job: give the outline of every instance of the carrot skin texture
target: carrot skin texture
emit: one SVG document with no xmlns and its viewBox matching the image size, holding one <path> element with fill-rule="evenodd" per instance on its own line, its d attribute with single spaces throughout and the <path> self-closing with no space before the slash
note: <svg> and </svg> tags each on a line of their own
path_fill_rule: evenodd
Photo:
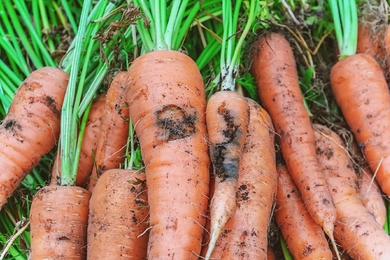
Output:
<svg viewBox="0 0 390 260">
<path fill-rule="evenodd" d="M 30 219 L 31 237 L 31 260 L 40 259 L 86 259 L 88 208 L 90 197 L 90 193 L 83 188 L 76 186 L 46 186 L 39 190 L 33 199 L 31 207 Z"/>
<path fill-rule="evenodd" d="M 81 187 L 85 187 L 88 181 L 93 168 L 94 160 L 93 155 L 96 150 L 98 137 L 100 132 L 101 121 L 105 105 L 106 95 L 102 94 L 95 99 L 93 103 L 88 117 L 83 139 L 82 142 L 79 162 L 78 166 L 78 170 L 76 180 L 76 185 Z M 61 173 L 60 157 L 57 152 L 52 169 L 52 173 L 50 185 L 57 185 L 60 183 Z"/>
<path fill-rule="evenodd" d="M 205 121 L 206 103 L 203 80 L 199 71 L 193 60 L 184 54 L 176 51 L 161 50 L 148 53 L 139 57 L 133 62 L 128 71 L 128 100 L 130 115 L 140 144 L 142 157 L 144 161 L 146 173 L 146 181 L 148 189 L 148 202 L 150 209 L 150 232 L 148 246 L 148 259 L 197 259 L 200 252 L 205 222 L 205 215 L 208 203 L 209 185 L 209 165 L 210 161 L 208 153 L 206 125 Z"/>
<path fill-rule="evenodd" d="M 358 28 L 358 37 L 356 53 L 362 53 L 370 55 L 375 58 L 379 58 L 384 55 L 383 54 L 382 44 L 381 42 L 384 37 L 384 33 L 379 31 L 379 35 L 374 33 L 372 29 L 372 26 L 365 25 L 359 23 Z"/>
<path fill-rule="evenodd" d="M 315 222 L 322 226 L 326 233 L 333 234 L 333 225 L 336 219 L 336 214 L 335 209 L 325 178 L 321 172 L 315 156 L 314 135 L 308 113 L 305 108 L 302 95 L 300 91 L 297 70 L 293 52 L 288 42 L 283 35 L 275 33 L 270 33 L 261 37 L 255 50 L 251 71 L 254 76 L 261 101 L 264 107 L 270 115 L 277 133 L 279 144 L 285 161 L 291 175 L 301 194 L 307 209 Z"/>
<path fill-rule="evenodd" d="M 371 214 L 373 214 L 377 222 L 383 227 L 386 221 L 387 217 L 387 212 L 380 188 L 375 179 L 373 180 L 374 176 L 369 168 L 367 166 L 358 178 L 358 182 L 359 194 L 360 194 L 364 204 Z"/>
<path fill-rule="evenodd" d="M 125 150 L 127 142 L 129 126 L 129 113 L 127 101 L 127 90 L 125 84 L 128 72 L 122 71 L 116 75 L 111 83 L 106 96 L 106 101 L 97 144 L 95 156 L 95 164 L 92 171 L 88 185 L 88 190 L 92 193 L 97 180 L 105 171 L 110 169 L 119 168 L 120 164 L 124 161 Z"/>
<path fill-rule="evenodd" d="M 241 156 L 245 141 L 249 119 L 249 108 L 247 100 L 240 93 L 229 91 L 220 91 L 213 94 L 209 99 L 206 110 L 206 116 L 207 130 L 209 137 L 210 155 L 216 177 L 214 195 L 211 201 L 210 210 L 210 239 L 209 248 L 205 260 L 209 259 L 216 242 L 224 226 L 234 213 L 236 209 L 236 194 L 238 182 L 238 174 Z"/>
<path fill-rule="evenodd" d="M 314 125 L 315 129 L 317 153 L 317 157 L 323 171 L 327 178 L 328 182 L 337 211 L 337 219 L 334 234 L 336 240 L 346 251 L 354 259 L 390 259 L 390 238 L 385 232 L 381 226 L 374 217 L 364 205 L 358 191 L 357 178 L 351 161 L 345 150 L 343 143 L 338 135 L 324 126 L 320 125 Z"/>
<path fill-rule="evenodd" d="M 306 209 L 300 194 L 285 165 L 280 164 L 277 168 L 279 174 L 278 181 L 276 209 L 274 213 L 276 221 L 286 242 L 289 249 L 295 260 L 304 259 L 332 259 L 332 252 L 328 245 L 328 244 L 325 234 L 320 225 L 314 221 Z"/>
<path fill-rule="evenodd" d="M 275 159 L 274 136 L 274 129 L 270 118 L 267 112 L 259 105 L 254 101 L 247 99 L 249 107 L 249 122 L 239 168 L 238 187 L 236 191 L 236 200 L 237 208 L 235 212 L 227 222 L 217 242 L 210 259 L 267 259 L 267 238 L 268 228 L 277 188 L 277 175 Z"/>
<path fill-rule="evenodd" d="M 110 169 L 103 174 L 98 180 L 91 197 L 89 207 L 88 234 L 88 246 L 87 259 L 95 260 L 102 259 L 137 259 L 142 260 L 147 258 L 147 252 L 148 234 L 147 230 L 148 226 L 148 216 L 149 210 L 147 204 L 147 192 L 145 184 L 145 174 L 137 171 L 121 169 Z"/>
<path fill-rule="evenodd" d="M 390 195 L 390 95 L 386 81 L 382 69 L 373 57 L 365 54 L 357 54 L 348 57 L 338 62 L 331 70 L 330 78 L 333 92 L 336 100 L 342 111 L 343 115 L 363 152 L 367 162 L 373 172 L 377 172 L 376 178 L 382 190 L 385 194 Z"/>
<path fill-rule="evenodd" d="M 0 209 L 25 177 L 39 162 L 42 156 L 48 153 L 55 145 L 59 138 L 60 126 L 61 109 L 67 86 L 69 77 L 66 73 L 59 69 L 49 67 L 45 67 L 31 73 L 21 84 L 18 89 L 7 114 L 0 126 L 0 138 L 1 142 L 0 153 L 0 165 L 1 169 L 0 176 Z"/>
</svg>

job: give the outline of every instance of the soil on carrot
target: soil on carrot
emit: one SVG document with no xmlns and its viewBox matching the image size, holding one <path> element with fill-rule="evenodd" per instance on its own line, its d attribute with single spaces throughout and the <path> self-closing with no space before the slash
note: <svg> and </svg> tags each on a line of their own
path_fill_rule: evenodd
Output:
<svg viewBox="0 0 390 260">
<path fill-rule="evenodd" d="M 214 154 L 211 156 L 214 160 L 213 164 L 215 169 L 216 176 L 217 176 L 223 181 L 227 179 L 237 178 L 237 176 L 231 176 L 230 173 L 237 172 L 233 170 L 239 164 L 232 159 L 229 161 L 234 161 L 234 164 L 230 162 L 228 166 L 225 162 L 225 158 L 227 151 L 232 147 L 240 145 L 237 141 L 238 137 L 244 134 L 241 129 L 240 125 L 234 124 L 234 118 L 226 107 L 226 103 L 224 102 L 218 108 L 218 114 L 222 115 L 226 124 L 225 130 L 222 130 L 225 137 L 227 141 L 220 143 L 216 144 L 214 150 Z"/>
<path fill-rule="evenodd" d="M 172 141 L 185 138 L 190 136 L 196 133 L 196 128 L 195 124 L 197 119 L 196 111 L 192 107 L 182 108 L 172 104 L 163 107 L 163 108 L 155 112 L 157 119 L 157 125 L 161 130 L 157 133 L 160 140 Z M 192 110 L 194 112 L 188 112 Z"/>
</svg>

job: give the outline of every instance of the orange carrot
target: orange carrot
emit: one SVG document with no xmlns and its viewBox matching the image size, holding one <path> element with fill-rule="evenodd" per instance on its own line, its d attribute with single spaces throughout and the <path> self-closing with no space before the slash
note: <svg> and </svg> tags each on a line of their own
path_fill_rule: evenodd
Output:
<svg viewBox="0 0 390 260">
<path fill-rule="evenodd" d="M 219 91 L 212 95 L 209 100 L 207 106 L 206 113 L 207 131 L 209 136 L 210 154 L 214 169 L 216 181 L 214 195 L 210 204 L 210 238 L 209 247 L 205 259 L 209 259 L 218 238 L 226 223 L 233 215 L 236 209 L 236 194 L 238 182 L 238 173 L 240 164 L 241 154 L 244 146 L 249 120 L 249 109 L 247 100 L 241 94 L 231 91 Z"/>
<path fill-rule="evenodd" d="M 370 24 L 365 24 L 359 23 L 358 28 L 358 36 L 356 53 L 362 53 L 370 55 L 375 58 L 380 58 L 380 56 L 383 56 L 382 43 L 382 41 L 384 37 L 384 33 L 382 32 L 374 32 L 372 26 L 368 25 Z"/>
<path fill-rule="evenodd" d="M 237 207 L 235 212 L 225 225 L 212 253 L 211 259 L 267 259 L 267 236 L 270 219 L 272 212 L 277 185 L 277 175 L 275 159 L 274 138 L 274 131 L 271 120 L 265 110 L 254 101 L 247 99 L 249 107 L 249 122 L 244 145 L 241 157 L 241 161 L 239 167 L 238 187 L 235 194 L 235 200 Z"/>
<path fill-rule="evenodd" d="M 379 186 L 374 178 L 373 174 L 369 167 L 365 167 L 362 173 L 358 177 L 358 183 L 359 193 L 362 197 L 363 203 L 372 215 L 373 214 L 377 222 L 383 227 L 386 221 L 387 217 L 387 212 L 385 204 Z"/>
<path fill-rule="evenodd" d="M 93 156 L 95 152 L 97 146 L 97 142 L 100 130 L 101 121 L 105 105 L 106 99 L 106 94 L 102 94 L 95 99 L 91 107 L 83 137 L 81 149 L 77 175 L 76 180 L 76 185 L 81 187 L 85 187 L 88 181 L 93 168 L 94 160 Z M 60 154 L 57 152 L 52 169 L 52 173 L 50 185 L 56 185 L 60 182 L 61 172 L 60 174 L 61 167 L 60 162 Z"/>
<path fill-rule="evenodd" d="M 31 237 L 31 260 L 42 259 L 85 259 L 86 255 L 87 235 L 88 209 L 90 194 L 87 190 L 77 186 L 46 186 L 38 191 L 38 193 L 34 196 L 31 207 L 30 219 Z"/>
<path fill-rule="evenodd" d="M 7 114 L 0 126 L 0 138 L 1 142 L 0 155 L 0 209 L 18 186 L 23 179 L 39 162 L 42 156 L 48 153 L 56 144 L 59 138 L 60 126 L 60 117 L 61 109 L 67 86 L 69 76 L 60 69 L 48 67 L 44 67 L 31 73 L 20 86 L 15 96 Z"/>
<path fill-rule="evenodd" d="M 87 189 L 92 192 L 97 180 L 105 171 L 110 169 L 119 168 L 120 164 L 124 161 L 125 149 L 127 143 L 129 122 L 128 107 L 126 100 L 126 91 L 125 83 L 127 75 L 127 72 L 122 71 L 115 76 L 107 92 L 105 105 L 97 144 L 95 156 L 95 162 Z"/>
<path fill-rule="evenodd" d="M 281 34 L 274 33 L 270 33 L 262 36 L 256 46 L 251 72 L 254 75 L 260 98 L 263 105 L 270 115 L 277 133 L 282 153 L 288 169 L 301 194 L 303 200 L 307 209 L 314 220 L 318 224 L 322 227 L 327 235 L 332 239 L 334 224 L 336 217 L 335 209 L 326 181 L 320 169 L 315 156 L 314 135 L 309 116 L 305 108 L 302 95 L 300 91 L 296 64 L 292 50 L 288 42 Z"/>
<path fill-rule="evenodd" d="M 137 171 L 122 169 L 112 169 L 107 171 L 98 179 L 90 200 L 89 209 L 88 232 L 88 259 L 94 260 L 101 259 L 138 259 L 143 260 L 147 258 L 148 226 L 148 218 L 147 193 L 145 183 L 145 174 L 141 172 Z"/>
<path fill-rule="evenodd" d="M 205 215 L 208 203 L 209 185 L 209 160 L 205 122 L 206 102 L 203 80 L 198 68 L 192 59 L 184 54 L 177 51 L 167 50 L 159 50 L 144 54 L 135 60 L 129 68 L 127 81 L 128 89 L 128 99 L 130 115 L 140 144 L 142 157 L 145 165 L 148 194 L 148 202 L 150 209 L 150 233 L 148 245 L 148 259 L 197 259 L 200 252 L 205 222 Z"/>
<path fill-rule="evenodd" d="M 358 192 L 357 179 L 351 160 L 342 141 L 338 135 L 324 126 L 319 125 L 315 125 L 316 146 L 317 150 L 317 157 L 323 171 L 327 178 L 328 183 L 337 212 L 337 219 L 334 234 L 336 240 L 348 253 L 354 259 L 390 259 L 390 238 L 385 232 L 381 226 L 374 217 L 364 205 Z"/>
<path fill-rule="evenodd" d="M 355 54 L 339 61 L 331 70 L 330 78 L 333 92 L 336 100 L 342 111 L 343 115 L 363 152 L 367 162 L 371 168 L 372 172 L 376 173 L 376 178 L 383 192 L 390 196 L 390 94 L 388 88 L 382 69 L 373 57 L 365 54 Z"/>
<path fill-rule="evenodd" d="M 300 194 L 289 173 L 285 165 L 279 164 L 277 168 L 279 174 L 278 183 L 275 216 L 276 221 L 286 242 L 289 249 L 295 260 L 302 259 L 332 259 L 332 252 L 329 246 L 323 230 L 320 225 L 315 222 L 306 209 Z"/>
</svg>

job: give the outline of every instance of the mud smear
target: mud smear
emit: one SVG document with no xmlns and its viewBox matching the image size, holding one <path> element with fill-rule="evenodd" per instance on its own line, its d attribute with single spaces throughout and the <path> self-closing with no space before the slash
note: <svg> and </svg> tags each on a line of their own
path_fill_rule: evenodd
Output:
<svg viewBox="0 0 390 260">
<path fill-rule="evenodd" d="M 160 138 L 166 141 L 172 141 L 182 139 L 188 137 L 196 133 L 196 128 L 195 124 L 197 119 L 195 111 L 193 114 L 188 114 L 185 110 L 175 105 L 166 105 L 162 109 L 155 112 L 157 119 L 157 124 L 160 129 L 158 134 Z"/>
</svg>

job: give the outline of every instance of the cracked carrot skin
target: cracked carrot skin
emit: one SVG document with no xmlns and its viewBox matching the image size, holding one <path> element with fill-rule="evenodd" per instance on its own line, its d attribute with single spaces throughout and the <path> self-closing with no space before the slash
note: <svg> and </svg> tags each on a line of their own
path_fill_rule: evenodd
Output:
<svg viewBox="0 0 390 260">
<path fill-rule="evenodd" d="M 278 181 L 276 207 L 274 214 L 276 222 L 286 242 L 289 249 L 295 260 L 312 259 L 327 259 L 332 260 L 332 252 L 328 244 L 325 234 L 320 225 L 314 221 L 306 209 L 300 194 L 285 165 L 279 164 L 277 168 L 279 174 Z"/>
<path fill-rule="evenodd" d="M 0 209 L 25 177 L 39 162 L 42 156 L 48 153 L 56 144 L 59 139 L 61 110 L 68 82 L 69 75 L 57 68 L 45 67 L 33 72 L 22 82 L 17 91 L 8 112 L 0 126 L 0 138 L 1 142 L 0 153 Z"/>
<path fill-rule="evenodd" d="M 274 129 L 270 118 L 267 112 L 253 100 L 247 99 L 249 111 L 249 122 L 239 167 L 238 185 L 235 196 L 235 201 L 237 205 L 237 209 L 222 230 L 210 259 L 267 259 L 267 239 L 268 229 L 277 189 L 277 175 L 275 159 L 274 136 Z"/>
<path fill-rule="evenodd" d="M 88 190 L 92 193 L 98 178 L 106 171 L 110 169 L 119 168 L 121 163 L 123 163 L 128 139 L 129 123 L 129 113 L 127 101 L 127 88 L 125 84 L 128 72 L 122 71 L 116 75 L 111 83 L 106 95 L 106 101 L 103 113 L 95 154 L 95 163 L 88 184 Z"/>
<path fill-rule="evenodd" d="M 76 186 L 46 186 L 39 190 L 33 199 L 31 207 L 30 219 L 31 237 L 31 260 L 50 259 L 78 259 L 82 260 L 86 258 L 88 211 L 89 202 L 91 194 L 83 188 Z"/>
<path fill-rule="evenodd" d="M 210 161 L 208 153 L 206 125 L 205 121 L 206 101 L 203 80 L 198 68 L 193 60 L 186 55 L 177 51 L 165 50 L 160 50 L 145 54 L 136 59 L 129 68 L 127 82 L 129 111 L 140 144 L 142 156 L 145 164 L 146 182 L 148 189 L 148 202 L 150 209 L 150 232 L 148 246 L 148 259 L 197 259 L 200 253 L 209 193 L 209 165 Z"/>
<path fill-rule="evenodd" d="M 88 234 L 88 248 L 87 259 L 95 260 L 118 259 L 137 259 L 142 260 L 147 259 L 148 227 L 149 209 L 147 203 L 147 192 L 145 182 L 145 173 L 133 170 L 121 169 L 110 169 L 103 174 L 98 180 L 91 197 L 89 207 Z"/>
<path fill-rule="evenodd" d="M 314 124 L 316 140 L 317 157 L 323 171 L 327 179 L 336 208 L 337 212 L 337 220 L 335 226 L 334 236 L 336 240 L 349 255 L 354 259 L 390 259 L 390 237 L 386 234 L 381 225 L 377 222 L 375 218 L 364 205 L 361 197 L 358 191 L 358 183 L 356 174 L 349 156 L 346 151 L 343 143 L 339 136 L 325 126 Z"/>
<path fill-rule="evenodd" d="M 337 62 L 331 71 L 330 78 L 333 93 L 346 121 L 362 150 L 368 164 L 373 172 L 376 172 L 376 178 L 382 190 L 385 194 L 390 195 L 390 95 L 387 83 L 381 68 L 375 59 L 369 55 L 365 54 L 355 54 Z"/>
<path fill-rule="evenodd" d="M 255 46 L 251 71 L 254 76 L 257 87 L 262 104 L 269 114 L 273 122 L 277 135 L 279 144 L 287 167 L 292 177 L 300 192 L 307 209 L 315 222 L 322 226 L 328 236 L 332 236 L 334 223 L 336 219 L 336 211 L 325 178 L 319 167 L 316 157 L 314 142 L 314 135 L 309 116 L 304 104 L 302 95 L 299 87 L 298 74 L 296 66 L 295 58 L 289 43 L 282 34 L 274 33 L 269 33 L 262 36 Z"/>
<path fill-rule="evenodd" d="M 82 187 L 86 187 L 92 171 L 94 162 L 94 155 L 96 150 L 98 137 L 100 132 L 101 121 L 105 105 L 106 99 L 106 94 L 102 94 L 94 100 L 89 113 L 81 147 L 80 156 L 76 180 L 76 185 Z M 61 173 L 60 156 L 57 152 L 53 165 L 52 169 L 52 173 L 50 185 L 57 185 L 60 183 Z"/>
</svg>

